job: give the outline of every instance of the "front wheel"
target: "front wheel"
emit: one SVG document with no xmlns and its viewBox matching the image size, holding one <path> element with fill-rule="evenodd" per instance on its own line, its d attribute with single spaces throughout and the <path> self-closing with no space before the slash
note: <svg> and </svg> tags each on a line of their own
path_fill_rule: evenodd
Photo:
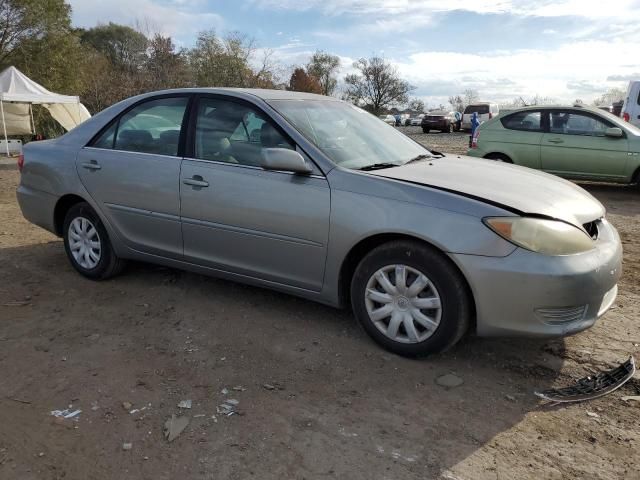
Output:
<svg viewBox="0 0 640 480">
<path fill-rule="evenodd" d="M 422 356 L 443 351 L 454 345 L 463 335 L 470 325 L 472 308 L 467 286 L 461 274 L 442 253 L 424 244 L 410 241 L 397 241 L 381 245 L 365 256 L 356 269 L 351 285 L 351 300 L 354 313 L 365 330 L 378 344 L 395 353 L 406 356 Z"/>
<path fill-rule="evenodd" d="M 448 133 L 450 133 L 450 134 L 454 133 L 454 125 L 452 124 L 449 125 Z"/>
<path fill-rule="evenodd" d="M 71 207 L 65 217 L 63 229 L 64 247 L 69 260 L 74 268 L 85 277 L 96 280 L 106 279 L 120 273 L 125 262 L 116 256 L 103 223 L 88 203 L 82 202 Z"/>
</svg>

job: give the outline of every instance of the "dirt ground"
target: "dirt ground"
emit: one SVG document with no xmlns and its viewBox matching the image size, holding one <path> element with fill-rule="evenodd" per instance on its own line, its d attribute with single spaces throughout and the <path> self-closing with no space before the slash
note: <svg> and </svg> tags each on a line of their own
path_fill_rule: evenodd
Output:
<svg viewBox="0 0 640 480">
<path fill-rule="evenodd" d="M 624 273 L 616 306 L 591 330 L 570 338 L 548 341 L 467 338 L 449 353 L 415 361 L 388 354 L 369 340 L 350 314 L 278 293 L 150 265 L 133 264 L 119 277 L 99 284 L 80 277 L 67 262 L 60 240 L 23 220 L 15 200 L 18 171 L 0 169 L 0 480 L 9 479 L 327 479 L 640 479 L 640 402 L 623 402 L 621 396 L 640 394 L 640 380 L 634 378 L 620 390 L 598 400 L 561 407 L 547 407 L 532 394 L 534 390 L 564 385 L 597 369 L 608 368 L 640 351 L 640 192 L 626 187 L 591 185 L 586 187 L 608 207 L 609 218 L 621 232 L 625 250 Z M 406 130 L 433 148 L 463 154 L 465 135 L 423 134 Z M 163 424 L 173 414 L 189 417 L 189 425 L 171 444 L 163 438 Z M 434 380 L 452 372 L 465 382 L 456 388 L 442 388 Z M 237 415 L 216 414 L 216 407 L 228 399 L 237 400 Z M 51 410 L 82 410 L 77 416 L 62 421 L 52 416 Z M 178 409 L 178 402 L 192 399 L 191 410 Z"/>
</svg>

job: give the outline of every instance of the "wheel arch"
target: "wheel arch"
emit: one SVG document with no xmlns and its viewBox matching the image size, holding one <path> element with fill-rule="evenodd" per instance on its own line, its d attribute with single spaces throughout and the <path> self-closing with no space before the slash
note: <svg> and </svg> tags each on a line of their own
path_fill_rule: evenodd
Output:
<svg viewBox="0 0 640 480">
<path fill-rule="evenodd" d="M 512 158 L 508 155 L 502 152 L 494 152 L 496 151 L 485 154 L 483 157 L 485 159 L 503 159 L 506 163 L 510 163 L 512 164 L 514 163 Z"/>
<path fill-rule="evenodd" d="M 54 227 L 56 235 L 63 237 L 63 226 L 65 217 L 70 208 L 79 203 L 87 201 L 80 196 L 75 194 L 66 194 L 59 198 L 54 208 Z"/>
<path fill-rule="evenodd" d="M 631 183 L 634 183 L 640 185 L 640 166 L 638 166 L 635 171 L 632 175 L 631 179 Z"/>
<path fill-rule="evenodd" d="M 352 278 L 359 263 L 369 251 L 381 245 L 394 241 L 403 240 L 416 242 L 427 246 L 435 251 L 439 252 L 447 261 L 451 267 L 455 269 L 460 275 L 464 282 L 473 308 L 471 329 L 475 331 L 476 313 L 476 308 L 475 297 L 469 282 L 464 273 L 454 261 L 441 249 L 436 246 L 432 243 L 416 236 L 400 233 L 388 232 L 390 233 L 380 233 L 372 235 L 361 240 L 352 247 L 345 257 L 342 263 L 339 274 L 339 297 L 340 305 L 345 306 L 350 305 L 350 289 Z"/>
</svg>

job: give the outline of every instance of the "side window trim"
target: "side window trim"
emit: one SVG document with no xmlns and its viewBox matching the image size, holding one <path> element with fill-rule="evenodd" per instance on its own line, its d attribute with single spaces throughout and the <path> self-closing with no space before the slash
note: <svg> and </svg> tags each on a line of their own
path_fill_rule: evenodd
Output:
<svg viewBox="0 0 640 480">
<path fill-rule="evenodd" d="M 145 103 L 166 98 L 179 98 L 186 97 L 188 98 L 183 117 L 181 127 L 177 153 L 176 158 L 180 158 L 185 156 L 185 138 L 191 111 L 194 103 L 194 99 L 195 95 L 191 93 L 168 93 L 144 98 L 130 105 L 111 120 L 96 133 L 87 143 L 84 147 L 88 147 L 103 150 L 110 150 L 107 148 L 95 147 L 94 145 L 102 136 L 106 132 L 114 125 L 116 126 L 112 142 L 111 150 L 115 150 L 115 144 L 119 130 L 121 118 L 127 114 L 132 110 Z M 145 153 L 143 152 L 133 152 L 136 153 Z M 117 150 L 120 151 L 127 151 L 125 150 Z"/>
</svg>

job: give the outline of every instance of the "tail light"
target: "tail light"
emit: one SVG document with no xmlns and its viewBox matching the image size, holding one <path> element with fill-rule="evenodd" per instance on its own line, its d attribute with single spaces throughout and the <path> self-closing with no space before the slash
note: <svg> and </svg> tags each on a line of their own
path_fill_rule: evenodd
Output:
<svg viewBox="0 0 640 480">
<path fill-rule="evenodd" d="M 18 157 L 17 161 L 17 165 L 20 172 L 22 172 L 24 165 L 24 155 L 22 154 L 21 153 Z"/>
<path fill-rule="evenodd" d="M 630 120 L 630 114 L 628 112 L 624 112 L 623 115 L 623 117 L 624 121 L 629 122 Z"/>
<path fill-rule="evenodd" d="M 471 147 L 473 149 L 478 148 L 478 141 L 480 134 L 480 129 L 478 128 L 477 127 L 472 138 Z"/>
</svg>

